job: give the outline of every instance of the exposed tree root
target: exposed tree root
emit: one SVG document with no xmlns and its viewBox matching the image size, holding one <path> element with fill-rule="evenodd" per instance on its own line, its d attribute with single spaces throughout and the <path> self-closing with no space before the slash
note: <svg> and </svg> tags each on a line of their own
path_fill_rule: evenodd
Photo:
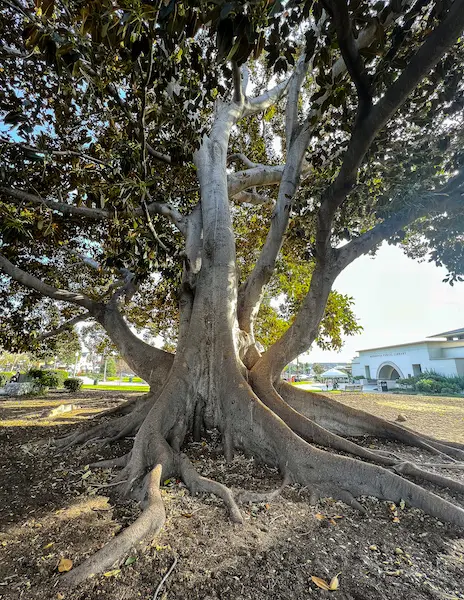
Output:
<svg viewBox="0 0 464 600">
<path fill-rule="evenodd" d="M 282 399 L 273 385 L 258 373 L 251 373 L 252 390 L 238 369 L 236 373 L 223 379 L 227 391 L 215 407 L 215 425 L 223 431 L 224 453 L 230 457 L 236 447 L 260 461 L 279 468 L 283 478 L 282 487 L 269 493 L 259 494 L 242 494 L 241 501 L 267 501 L 279 494 L 288 482 L 297 482 L 309 488 L 313 501 L 328 496 L 341 500 L 360 511 L 365 510 L 357 498 L 361 496 L 373 496 L 398 503 L 402 500 L 441 520 L 450 522 L 464 528 L 464 510 L 413 483 L 401 475 L 428 481 L 464 494 L 464 485 L 435 473 L 430 473 L 408 462 L 401 462 L 397 457 L 371 452 L 304 416 Z M 203 423 L 205 411 L 211 411 L 203 396 L 199 396 L 195 388 L 184 384 L 182 391 L 169 383 L 157 401 L 116 419 L 110 426 L 115 436 L 121 436 L 137 420 L 140 424 L 131 452 L 120 458 L 94 463 L 97 468 L 123 467 L 110 485 L 118 486 L 121 493 L 134 495 L 141 500 L 148 497 L 148 506 L 139 518 L 106 546 L 63 578 L 65 584 L 74 585 L 91 576 L 109 569 L 124 558 L 133 546 L 160 530 L 166 518 L 159 489 L 161 477 L 180 476 L 193 495 L 198 492 L 212 493 L 223 499 L 233 523 L 243 523 L 242 516 L 232 491 L 222 484 L 200 475 L 186 455 L 178 451 L 188 431 L 192 432 L 196 421 Z M 408 442 L 429 449 L 429 443 L 406 429 L 401 429 Z M 355 455 L 363 461 L 321 450 L 311 445 L 308 441 Z M 349 421 L 350 431 L 363 429 L 359 424 L 361 417 L 356 414 L 356 419 Z M 321 415 L 318 403 L 309 404 L 312 412 Z M 330 419 L 323 417 L 321 422 L 330 423 Z M 442 452 L 430 446 L 436 455 Z M 154 464 L 158 465 L 146 476 Z M 390 467 L 395 473 L 382 467 Z"/>
<path fill-rule="evenodd" d="M 154 537 L 161 529 L 165 521 L 165 511 L 159 488 L 163 465 L 159 464 L 150 472 L 148 490 L 148 505 L 138 519 L 110 542 L 79 566 L 71 570 L 61 578 L 61 582 L 70 586 L 74 586 L 86 579 L 109 569 L 114 565 L 120 563 L 131 549 L 139 543 L 145 540 L 150 536 Z"/>
<path fill-rule="evenodd" d="M 128 436 L 133 435 L 137 432 L 154 403 L 154 399 L 152 395 L 151 399 L 144 399 L 143 402 L 137 401 L 125 404 L 124 410 L 122 415 L 107 422 L 100 423 L 92 428 L 57 439 L 55 443 L 58 449 L 65 451 L 75 446 L 95 443 L 104 444 L 108 444 Z M 107 416 L 113 409 L 104 414 Z"/>
<path fill-rule="evenodd" d="M 416 433 L 399 424 L 390 422 L 361 410 L 352 408 L 323 395 L 299 389 L 284 382 L 280 382 L 276 390 L 290 406 L 316 423 L 334 433 L 345 436 L 352 437 L 364 435 L 371 435 L 381 438 L 396 440 L 412 446 L 423 448 L 434 454 L 448 457 L 449 459 L 464 461 L 464 453 L 459 444 L 449 443 Z"/>
<path fill-rule="evenodd" d="M 271 491 L 261 492 L 244 491 L 240 492 L 237 496 L 237 501 L 242 504 L 253 503 L 259 503 L 264 502 L 269 503 L 280 495 L 289 482 L 288 478 L 284 478 L 281 486 L 277 489 Z"/>
<path fill-rule="evenodd" d="M 107 469 L 118 468 L 122 468 L 126 466 L 128 462 L 130 457 L 130 453 L 127 454 L 113 459 L 111 459 L 98 461 L 90 464 L 89 466 L 92 468 Z"/>
<path fill-rule="evenodd" d="M 220 483 L 204 477 L 198 474 L 191 462 L 185 454 L 181 454 L 179 460 L 180 474 L 184 482 L 193 495 L 200 492 L 212 493 L 222 498 L 226 505 L 231 520 L 236 523 L 242 523 L 243 519 L 239 508 L 230 489 Z"/>
<path fill-rule="evenodd" d="M 270 382 L 255 376 L 252 380 L 252 386 L 263 403 L 282 419 L 292 430 L 306 441 L 311 443 L 315 443 L 326 448 L 345 452 L 379 465 L 392 468 L 397 472 L 424 480 L 460 493 L 464 493 L 464 485 L 457 481 L 425 470 L 395 456 L 373 452 L 355 443 L 345 439 L 317 424 L 295 410 L 288 404 L 284 402 Z"/>
<path fill-rule="evenodd" d="M 357 496 L 374 496 L 380 499 L 396 502 L 403 500 L 409 505 L 419 508 L 441 520 L 453 523 L 464 528 L 464 510 L 411 482 L 381 467 L 347 457 L 333 454 L 314 448 L 297 435 L 280 419 L 263 405 L 259 399 L 253 396 L 248 399 L 248 414 L 252 414 L 253 428 L 241 429 L 237 439 L 241 438 L 243 447 L 246 451 L 248 445 L 255 449 L 255 444 L 250 436 L 249 431 L 259 432 L 262 439 L 268 438 L 282 472 L 291 477 L 293 480 L 309 487 L 313 494 L 319 497 L 331 496 L 358 507 Z"/>
</svg>

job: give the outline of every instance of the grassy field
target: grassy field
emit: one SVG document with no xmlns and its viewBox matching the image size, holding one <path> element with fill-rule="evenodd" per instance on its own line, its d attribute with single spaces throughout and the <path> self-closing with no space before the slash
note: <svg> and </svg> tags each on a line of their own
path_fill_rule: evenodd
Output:
<svg viewBox="0 0 464 600">
<path fill-rule="evenodd" d="M 117 384 L 113 385 L 104 385 L 96 384 L 98 385 L 88 384 L 84 384 L 81 389 L 90 390 L 103 390 L 118 391 L 131 392 L 144 393 L 149 391 L 149 385 L 122 385 Z"/>
<path fill-rule="evenodd" d="M 464 397 L 448 397 L 413 395 L 399 395 L 376 393 L 368 393 L 338 392 L 337 400 L 354 408 L 360 409 L 394 422 L 399 414 L 406 417 L 405 426 L 425 434 L 438 438 L 464 443 Z"/>
</svg>

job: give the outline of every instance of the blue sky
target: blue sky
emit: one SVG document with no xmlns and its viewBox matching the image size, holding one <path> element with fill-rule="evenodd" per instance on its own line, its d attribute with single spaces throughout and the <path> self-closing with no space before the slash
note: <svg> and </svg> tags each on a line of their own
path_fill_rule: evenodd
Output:
<svg viewBox="0 0 464 600">
<path fill-rule="evenodd" d="M 355 301 L 354 311 L 364 329 L 359 335 L 347 338 L 344 348 L 339 353 L 323 351 L 315 347 L 307 359 L 313 362 L 350 362 L 359 349 L 420 340 L 428 336 L 464 326 L 464 283 L 458 283 L 453 286 L 441 282 L 447 272 L 445 268 L 438 268 L 432 263 L 424 262 L 420 263 L 405 256 L 401 249 L 384 244 L 375 257 L 363 256 L 349 266 L 339 277 L 334 284 L 334 288 L 353 297 Z"/>
</svg>

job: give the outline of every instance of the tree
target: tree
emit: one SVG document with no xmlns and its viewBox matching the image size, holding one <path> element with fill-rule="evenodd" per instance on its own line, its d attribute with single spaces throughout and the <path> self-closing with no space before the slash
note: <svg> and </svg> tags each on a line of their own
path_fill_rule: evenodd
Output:
<svg viewBox="0 0 464 600">
<path fill-rule="evenodd" d="M 229 489 L 199 475 L 182 449 L 190 432 L 197 441 L 205 428 L 221 431 L 226 459 L 240 449 L 279 469 L 284 479 L 310 486 L 316 496 L 331 495 L 361 509 L 357 496 L 372 495 L 397 502 L 403 499 L 441 519 L 464 526 L 464 510 L 404 478 L 399 473 L 462 491 L 462 484 L 360 446 L 342 437 L 367 434 L 396 439 L 447 457 L 464 458 L 464 446 L 431 439 L 318 395 L 296 389 L 280 381 L 281 369 L 320 339 L 324 317 L 332 331 L 339 311 L 328 303 L 334 281 L 343 269 L 362 254 L 374 251 L 383 240 L 404 244 L 410 252 L 448 266 L 451 284 L 462 276 L 463 188 L 462 152 L 464 0 L 378 3 L 365 0 L 348 5 L 344 0 L 286 3 L 170 3 L 160 6 L 129 3 L 115 11 L 109 0 L 86 4 L 39 1 L 35 12 L 20 0 L 9 1 L 1 25 L 2 52 L 8 63 L 0 75 L 0 107 L 16 134 L 3 137 L 1 198 L 2 298 L 13 332 L 11 346 L 39 328 L 37 314 L 39 303 L 51 303 L 69 323 L 90 316 L 102 326 L 131 368 L 151 385 L 151 395 L 125 407 L 122 416 L 66 439 L 66 446 L 101 437 L 106 442 L 136 435 L 130 454 L 99 465 L 122 468 L 115 481 L 123 494 L 148 495 L 147 509 L 135 523 L 65 577 L 71 584 L 110 567 L 138 540 L 162 528 L 165 516 L 159 489 L 160 477 L 179 476 L 192 491 L 209 491 L 223 497 L 233 521 L 241 521 L 240 511 Z M 261 354 L 256 344 L 255 323 L 268 285 L 286 252 L 292 264 L 307 261 L 303 294 L 291 301 L 291 325 Z M 175 327 L 176 355 L 145 344 L 130 328 L 131 316 L 136 327 L 147 325 Z M 317 448 L 312 443 L 365 459 L 355 460 Z M 24 328 L 24 313 L 31 317 Z"/>
<path fill-rule="evenodd" d="M 314 372 L 317 376 L 319 376 L 326 370 L 322 365 L 315 363 L 312 368 Z"/>
<path fill-rule="evenodd" d="M 100 373 L 105 374 L 105 376 L 109 377 L 113 377 L 117 375 L 116 366 L 116 362 L 114 358 L 110 357 L 106 357 L 104 361 L 100 366 Z"/>
</svg>

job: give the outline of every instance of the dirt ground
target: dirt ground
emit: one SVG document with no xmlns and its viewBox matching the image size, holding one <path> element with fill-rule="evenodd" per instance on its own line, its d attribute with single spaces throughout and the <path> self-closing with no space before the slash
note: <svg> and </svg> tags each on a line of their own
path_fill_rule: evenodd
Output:
<svg viewBox="0 0 464 600">
<path fill-rule="evenodd" d="M 121 455 L 130 448 L 131 440 L 104 449 L 93 445 L 58 454 L 51 441 L 77 427 L 89 427 L 100 411 L 113 406 L 133 395 L 114 392 L 82 392 L 76 395 L 54 394 L 44 399 L 0 401 L 0 599 L 113 600 L 133 599 L 153 600 L 157 586 L 176 558 L 178 562 L 156 598 L 167 600 L 242 600 L 332 598 L 342 600 L 464 599 L 464 532 L 413 509 L 367 498 L 360 500 L 368 512 L 364 516 L 341 503 L 328 498 L 311 507 L 309 503 L 309 490 L 296 485 L 290 486 L 273 502 L 242 505 L 245 524 L 240 526 L 229 523 L 222 501 L 212 496 L 192 497 L 179 481 L 166 481 L 162 491 L 168 522 L 156 540 L 132 551 L 123 565 L 70 591 L 61 588 L 57 565 L 63 557 L 78 564 L 136 518 L 140 510 L 133 501 L 117 502 L 111 494 L 112 471 L 93 471 L 86 466 L 97 459 Z M 406 425 L 425 433 L 463 442 L 464 400 L 383 394 L 339 394 L 336 399 L 394 420 L 400 412 L 407 417 Z M 239 454 L 229 466 L 221 456 L 219 441 L 214 435 L 200 443 L 189 445 L 188 453 L 201 473 L 231 486 L 235 490 L 274 490 L 281 484 L 277 473 Z M 391 450 L 408 458 L 430 462 L 435 460 L 421 451 L 369 438 L 362 441 L 367 447 Z M 314 585 L 311 575 L 328 581 L 339 572 L 339 590 L 326 591 Z M 64 403 L 73 404 L 75 410 L 50 418 L 49 411 Z M 464 498 L 454 498 L 444 490 L 433 490 L 462 506 Z M 463 478 L 462 471 L 440 471 L 445 475 Z"/>
</svg>

